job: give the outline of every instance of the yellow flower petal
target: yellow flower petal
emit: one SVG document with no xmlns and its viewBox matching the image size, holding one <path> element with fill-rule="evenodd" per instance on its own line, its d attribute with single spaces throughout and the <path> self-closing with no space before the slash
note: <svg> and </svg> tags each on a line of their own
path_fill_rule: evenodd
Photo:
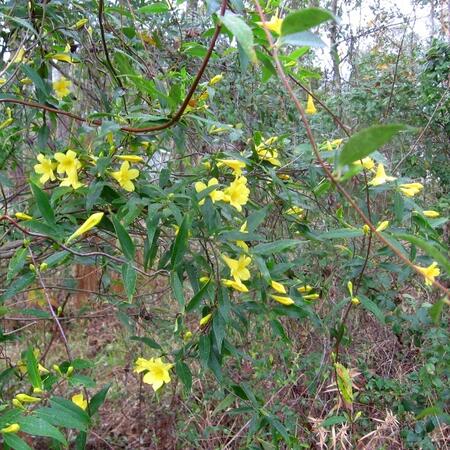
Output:
<svg viewBox="0 0 450 450">
<path fill-rule="evenodd" d="M 68 238 L 67 242 L 69 242 L 73 239 L 80 236 L 96 226 L 102 219 L 104 215 L 103 211 L 98 213 L 94 213 Z"/>
<path fill-rule="evenodd" d="M 271 287 L 277 292 L 282 294 L 286 294 L 286 288 L 280 283 L 276 281 L 272 280 L 271 283 Z"/>
<path fill-rule="evenodd" d="M 0 433 L 6 434 L 11 433 L 17 433 L 20 429 L 20 425 L 16 423 L 15 423 L 0 429 Z"/>
<path fill-rule="evenodd" d="M 199 324 L 200 326 L 204 326 L 205 325 L 211 320 L 212 316 L 212 314 L 210 313 L 200 319 Z"/>
<path fill-rule="evenodd" d="M 71 399 L 72 402 L 83 410 L 86 410 L 88 405 L 88 403 L 86 399 L 84 398 L 83 393 L 79 393 L 72 396 Z"/>
<path fill-rule="evenodd" d="M 432 210 L 424 210 L 423 213 L 423 215 L 429 218 L 436 218 L 440 216 L 440 213 L 436 211 Z"/>
<path fill-rule="evenodd" d="M 295 303 L 290 297 L 279 296 L 275 295 L 271 295 L 272 298 L 279 303 L 286 306 L 289 306 Z"/>
</svg>

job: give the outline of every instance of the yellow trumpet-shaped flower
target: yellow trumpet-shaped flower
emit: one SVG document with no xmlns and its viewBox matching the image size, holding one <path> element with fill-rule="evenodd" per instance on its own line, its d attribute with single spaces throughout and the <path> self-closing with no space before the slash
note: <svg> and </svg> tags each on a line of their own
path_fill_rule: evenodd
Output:
<svg viewBox="0 0 450 450">
<path fill-rule="evenodd" d="M 76 173 L 72 173 L 65 178 L 64 177 L 61 181 L 60 186 L 71 187 L 76 190 L 77 189 L 83 186 L 83 184 L 79 181 L 78 176 L 79 175 L 75 172 Z"/>
<path fill-rule="evenodd" d="M 377 169 L 375 176 L 368 184 L 372 186 L 376 186 L 384 184 L 387 182 L 392 181 L 396 179 L 396 177 L 394 177 L 386 175 L 383 163 L 379 163 Z"/>
<path fill-rule="evenodd" d="M 236 245 L 243 249 L 247 253 L 249 248 L 245 241 L 241 240 L 237 240 L 239 241 L 236 241 Z M 248 233 L 247 226 L 247 222 L 246 220 L 240 228 L 240 232 L 244 233 Z"/>
<path fill-rule="evenodd" d="M 217 166 L 220 167 L 225 165 L 226 166 L 232 169 L 235 176 L 237 177 L 241 176 L 242 172 L 242 171 L 246 166 L 246 164 L 242 161 L 234 159 L 227 160 L 223 159 L 219 159 L 218 162 Z"/>
<path fill-rule="evenodd" d="M 67 174 L 68 178 L 73 177 L 77 174 L 77 172 L 81 167 L 81 162 L 78 160 L 76 152 L 69 150 L 65 153 L 58 152 L 53 156 L 58 163 L 56 171 L 60 174 Z"/>
<path fill-rule="evenodd" d="M 381 232 L 387 229 L 389 225 L 389 221 L 382 221 L 377 225 L 376 230 L 377 232 Z"/>
<path fill-rule="evenodd" d="M 357 161 L 354 162 L 355 165 L 361 166 L 366 169 L 369 170 L 373 170 L 375 166 L 375 163 L 373 159 L 369 157 L 366 157 L 361 160 Z"/>
<path fill-rule="evenodd" d="M 54 171 L 56 167 L 56 164 L 51 162 L 51 160 L 47 158 L 42 154 L 39 154 L 37 157 L 39 164 L 34 165 L 34 170 L 36 174 L 41 175 L 39 180 L 43 185 L 49 180 L 54 181 L 56 178 Z"/>
<path fill-rule="evenodd" d="M 99 212 L 91 215 L 73 234 L 68 238 L 67 242 L 69 242 L 75 238 L 80 236 L 88 231 L 98 225 L 102 219 L 104 215 L 104 213 L 103 212 Z"/>
<path fill-rule="evenodd" d="M 259 26 L 263 28 L 265 27 L 269 30 L 276 33 L 277 35 L 281 35 L 281 30 L 283 19 L 279 18 L 278 15 L 278 10 L 275 15 L 271 17 L 270 21 L 262 22 L 256 22 Z"/>
<path fill-rule="evenodd" d="M 280 283 L 276 281 L 272 280 L 271 283 L 270 282 L 272 288 L 277 292 L 282 294 L 286 294 L 286 288 Z"/>
<path fill-rule="evenodd" d="M 201 327 L 206 325 L 207 324 L 208 324 L 212 317 L 212 313 L 210 313 L 200 319 L 199 324 Z"/>
<path fill-rule="evenodd" d="M 240 292 L 248 292 L 248 289 L 240 280 L 236 281 L 237 280 L 222 279 L 221 281 L 224 286 L 232 288 Z"/>
<path fill-rule="evenodd" d="M 6 427 L 0 429 L 0 433 L 6 434 L 11 433 L 17 433 L 20 429 L 20 425 L 16 423 L 14 423 Z"/>
<path fill-rule="evenodd" d="M 425 279 L 425 284 L 429 286 L 432 285 L 435 280 L 436 277 L 440 275 L 440 270 L 437 265 L 437 262 L 433 262 L 430 266 L 426 267 L 415 266 L 421 272 Z"/>
<path fill-rule="evenodd" d="M 266 146 L 267 140 L 266 143 L 258 145 L 255 150 L 258 156 L 261 160 L 270 162 L 272 165 L 277 166 L 281 166 L 281 163 L 278 158 L 278 151 L 275 149 L 269 148 Z"/>
<path fill-rule="evenodd" d="M 139 176 L 139 170 L 135 169 L 130 169 L 130 164 L 128 161 L 124 161 L 121 166 L 119 171 L 113 172 L 112 171 L 111 175 L 119 184 L 122 188 L 129 192 L 132 192 L 136 189 L 132 181 Z"/>
<path fill-rule="evenodd" d="M 130 162 L 131 163 L 140 163 L 144 162 L 144 160 L 141 156 L 135 155 L 118 155 L 117 158 L 121 160 Z"/>
<path fill-rule="evenodd" d="M 33 217 L 25 213 L 20 212 L 16 212 L 15 215 L 16 218 L 20 220 L 32 220 L 33 218 Z"/>
<path fill-rule="evenodd" d="M 235 179 L 224 191 L 224 195 L 223 200 L 228 203 L 235 208 L 240 212 L 242 211 L 242 206 L 248 202 L 250 191 L 246 186 L 247 180 L 245 177 L 242 176 Z"/>
<path fill-rule="evenodd" d="M 317 113 L 317 110 L 314 104 L 314 101 L 312 95 L 309 94 L 307 100 L 307 106 L 305 110 L 306 114 L 313 115 Z"/>
<path fill-rule="evenodd" d="M 235 280 L 239 282 L 249 280 L 251 275 L 249 270 L 247 267 L 251 262 L 251 258 L 245 255 L 241 255 L 238 260 L 230 258 L 226 255 L 222 255 L 223 259 L 229 268 L 232 276 Z"/>
<path fill-rule="evenodd" d="M 21 393 L 14 397 L 22 403 L 33 403 L 40 402 L 41 400 L 41 398 L 31 396 L 27 394 Z"/>
<path fill-rule="evenodd" d="M 138 373 L 142 372 L 147 371 L 143 378 L 143 382 L 152 385 L 155 392 L 162 387 L 164 383 L 168 383 L 171 381 L 170 374 L 170 370 L 173 366 L 173 364 L 163 362 L 162 358 L 149 358 L 151 359 L 138 358 L 135 363 L 134 371 Z"/>
<path fill-rule="evenodd" d="M 71 397 L 71 401 L 76 405 L 83 410 L 86 410 L 88 405 L 88 403 L 86 399 L 84 398 L 83 393 L 80 393 L 76 394 Z"/>
<path fill-rule="evenodd" d="M 295 303 L 290 297 L 281 296 L 275 295 L 271 295 L 272 298 L 279 303 L 286 306 L 289 306 Z"/>
<path fill-rule="evenodd" d="M 440 213 L 436 211 L 432 210 L 424 210 L 423 213 L 424 216 L 430 218 L 436 218 L 440 216 Z"/>
<path fill-rule="evenodd" d="M 208 182 L 207 186 L 205 183 L 201 182 L 196 182 L 194 186 L 197 193 L 199 193 L 208 188 L 219 184 L 218 180 L 215 178 L 211 178 Z M 208 194 L 214 204 L 217 201 L 223 200 L 225 194 L 221 191 L 215 189 Z M 203 205 L 205 203 L 205 199 L 203 198 L 204 199 L 200 200 L 199 205 Z"/>
<path fill-rule="evenodd" d="M 54 90 L 57 97 L 57 98 L 62 99 L 71 93 L 72 82 L 63 77 L 58 80 L 57 80 L 52 83 L 53 89 Z"/>
<path fill-rule="evenodd" d="M 408 197 L 412 197 L 417 194 L 422 190 L 424 186 L 420 183 L 404 183 L 406 184 L 401 184 L 400 183 L 399 188 L 402 193 Z"/>
</svg>

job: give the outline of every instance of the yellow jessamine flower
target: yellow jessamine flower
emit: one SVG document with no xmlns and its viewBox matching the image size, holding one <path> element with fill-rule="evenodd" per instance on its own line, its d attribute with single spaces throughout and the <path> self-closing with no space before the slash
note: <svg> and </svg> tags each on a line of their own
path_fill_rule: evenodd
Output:
<svg viewBox="0 0 450 450">
<path fill-rule="evenodd" d="M 54 81 L 52 84 L 56 95 L 59 99 L 63 99 L 65 97 L 70 94 L 71 90 L 72 82 L 63 77 L 58 80 Z"/>
<path fill-rule="evenodd" d="M 246 166 L 246 164 L 242 161 L 234 159 L 226 160 L 222 159 L 218 159 L 219 163 L 218 162 L 217 166 L 220 167 L 224 165 L 232 169 L 235 176 L 237 177 L 241 176 L 242 172 L 242 168 L 243 170 Z"/>
<path fill-rule="evenodd" d="M 388 176 L 387 176 L 385 172 L 384 165 L 381 163 L 379 163 L 377 169 L 375 176 L 368 184 L 372 186 L 377 186 L 396 179 L 396 177 Z"/>
<path fill-rule="evenodd" d="M 69 187 L 71 187 L 76 190 L 77 189 L 83 186 L 83 183 L 79 182 L 78 175 L 75 171 L 75 173 L 69 175 L 61 180 L 60 186 Z"/>
<path fill-rule="evenodd" d="M 17 408 L 21 409 L 25 409 L 25 407 L 23 405 L 18 399 L 14 398 L 11 403 L 13 403 L 11 404 Z"/>
<path fill-rule="evenodd" d="M 280 283 L 276 281 L 272 280 L 271 283 L 271 287 L 277 292 L 282 294 L 286 294 L 286 288 Z"/>
<path fill-rule="evenodd" d="M 22 403 L 33 403 L 40 402 L 41 400 L 40 398 L 31 396 L 27 394 L 21 393 L 14 397 Z"/>
<path fill-rule="evenodd" d="M 229 268 L 232 277 L 237 281 L 246 281 L 250 279 L 250 272 L 247 267 L 251 262 L 251 257 L 244 255 L 240 255 L 238 260 L 230 258 L 226 255 L 222 255 L 223 259 Z"/>
<path fill-rule="evenodd" d="M 144 160 L 141 156 L 133 155 L 118 155 L 117 158 L 121 160 L 130 162 L 131 163 L 140 163 L 144 162 Z"/>
<path fill-rule="evenodd" d="M 242 206 L 248 202 L 250 191 L 246 186 L 247 180 L 245 177 L 242 176 L 235 179 L 224 191 L 224 195 L 223 200 L 229 203 L 240 212 L 242 211 Z"/>
<path fill-rule="evenodd" d="M 136 189 L 132 181 L 139 176 L 139 170 L 135 169 L 130 169 L 130 164 L 128 161 L 124 161 L 121 166 L 119 171 L 113 172 L 112 171 L 111 175 L 120 185 L 124 189 L 129 192 L 132 192 Z"/>
<path fill-rule="evenodd" d="M 366 169 L 369 170 L 373 170 L 375 166 L 375 163 L 373 159 L 369 157 L 366 157 L 361 160 L 357 161 L 354 162 L 355 165 L 361 166 Z"/>
<path fill-rule="evenodd" d="M 303 293 L 301 294 L 310 292 L 313 288 L 313 287 L 308 284 L 307 285 L 301 286 L 297 288 L 298 292 Z"/>
<path fill-rule="evenodd" d="M 315 300 L 319 298 L 320 296 L 320 294 L 316 293 L 312 293 L 314 294 L 308 294 L 303 296 L 303 299 L 308 300 Z"/>
<path fill-rule="evenodd" d="M 248 289 L 240 280 L 236 281 L 237 280 L 222 279 L 221 281 L 224 286 L 232 288 L 240 292 L 248 292 Z"/>
<path fill-rule="evenodd" d="M 314 104 L 314 102 L 313 98 L 309 93 L 307 100 L 307 106 L 305 110 L 306 114 L 313 115 L 317 113 L 317 110 Z"/>
<path fill-rule="evenodd" d="M 14 423 L 6 427 L 0 429 L 0 433 L 6 434 L 11 433 L 17 433 L 20 429 L 20 425 L 16 423 Z"/>
<path fill-rule="evenodd" d="M 281 163 L 278 158 L 278 151 L 267 147 L 266 144 L 260 144 L 255 149 L 258 156 L 261 160 L 270 162 L 273 165 L 277 166 L 281 166 Z"/>
<path fill-rule="evenodd" d="M 440 213 L 436 211 L 432 210 L 424 210 L 423 213 L 424 216 L 430 218 L 436 218 L 440 216 Z"/>
<path fill-rule="evenodd" d="M 435 276 L 436 277 L 440 275 L 440 270 L 437 265 L 437 262 L 434 261 L 431 265 L 427 267 L 423 267 L 417 266 L 416 267 L 422 274 L 425 278 L 425 284 L 430 287 L 435 280 Z"/>
<path fill-rule="evenodd" d="M 199 324 L 201 327 L 205 325 L 210 321 L 212 317 L 212 313 L 210 313 L 200 319 Z"/>
<path fill-rule="evenodd" d="M 215 75 L 209 82 L 209 85 L 212 86 L 220 82 L 223 78 L 223 74 L 217 74 L 219 75 Z"/>
<path fill-rule="evenodd" d="M 207 186 L 205 183 L 201 182 L 196 182 L 194 186 L 197 193 L 199 193 L 208 188 L 219 184 L 218 180 L 215 178 L 211 178 L 208 182 Z M 208 194 L 214 204 L 217 201 L 223 200 L 224 196 L 223 192 L 215 189 Z M 204 199 L 200 200 L 199 205 L 203 205 L 205 203 L 205 199 L 203 198 Z"/>
<path fill-rule="evenodd" d="M 356 297 L 352 297 L 351 300 L 352 304 L 355 305 L 355 306 L 360 304 L 360 300 Z"/>
<path fill-rule="evenodd" d="M 43 154 L 39 154 L 37 157 L 39 164 L 34 165 L 34 170 L 36 174 L 41 175 L 39 180 L 43 185 L 49 180 L 54 181 L 56 178 L 54 171 L 56 167 L 56 163 L 52 163 L 50 159 L 46 158 Z"/>
<path fill-rule="evenodd" d="M 417 194 L 422 190 L 424 186 L 420 183 L 404 183 L 406 184 L 401 184 L 400 183 L 399 188 L 402 193 L 408 197 L 412 197 Z"/>
<path fill-rule="evenodd" d="M 67 174 L 68 177 L 75 176 L 77 172 L 81 167 L 81 162 L 77 158 L 77 154 L 72 150 L 68 150 L 65 154 L 60 152 L 55 153 L 54 157 L 57 162 L 58 160 L 57 171 L 60 174 Z"/>
<path fill-rule="evenodd" d="M 25 213 L 20 212 L 16 212 L 15 215 L 16 218 L 20 220 L 32 220 L 33 218 L 33 217 Z"/>
<path fill-rule="evenodd" d="M 275 15 L 271 17 L 270 21 L 262 22 L 256 22 L 260 27 L 264 28 L 264 26 L 269 30 L 276 33 L 277 35 L 281 35 L 281 30 L 283 19 L 282 19 L 278 17 L 278 10 Z"/>
<path fill-rule="evenodd" d="M 290 297 L 287 297 L 275 295 L 271 295 L 272 298 L 279 303 L 286 306 L 289 306 L 295 303 Z"/>
<path fill-rule="evenodd" d="M 382 221 L 377 225 L 376 230 L 377 232 L 381 232 L 387 229 L 389 225 L 389 221 Z"/>
<path fill-rule="evenodd" d="M 246 252 L 248 252 L 248 246 L 245 241 L 241 240 L 237 240 L 239 241 L 236 241 L 236 245 L 243 249 Z M 240 232 L 244 233 L 248 233 L 247 226 L 247 222 L 246 220 L 240 228 Z"/>
<path fill-rule="evenodd" d="M 76 405 L 83 410 L 86 410 L 88 405 L 88 403 L 86 399 L 84 398 L 83 393 L 78 393 L 80 394 L 76 394 L 71 397 L 71 401 Z"/>
<path fill-rule="evenodd" d="M 134 371 L 138 373 L 145 371 L 147 371 L 143 378 L 143 382 L 152 385 L 155 392 L 162 387 L 164 383 L 168 383 L 171 381 L 170 374 L 170 370 L 174 365 L 169 363 L 164 363 L 161 358 L 149 358 L 151 359 L 138 358 L 135 363 Z"/>
<path fill-rule="evenodd" d="M 99 212 L 91 215 L 73 234 L 68 238 L 67 243 L 71 241 L 73 239 L 80 236 L 88 231 L 97 225 L 102 219 L 104 215 L 104 213 L 103 212 Z"/>
</svg>

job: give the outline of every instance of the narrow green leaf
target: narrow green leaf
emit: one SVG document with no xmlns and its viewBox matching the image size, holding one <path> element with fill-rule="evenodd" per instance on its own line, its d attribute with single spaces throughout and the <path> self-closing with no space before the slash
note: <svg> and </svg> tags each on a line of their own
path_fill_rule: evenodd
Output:
<svg viewBox="0 0 450 450">
<path fill-rule="evenodd" d="M 25 356 L 27 369 L 27 374 L 31 384 L 35 388 L 42 388 L 42 383 L 41 378 L 39 374 L 38 363 L 34 354 L 32 346 L 30 346 L 26 352 Z"/>
<path fill-rule="evenodd" d="M 328 20 L 335 20 L 334 15 L 329 11 L 319 8 L 311 7 L 288 14 L 283 20 L 281 30 L 281 35 L 284 36 L 306 31 Z"/>
<path fill-rule="evenodd" d="M 281 240 L 269 243 L 265 243 L 259 244 L 252 248 L 252 253 L 256 255 L 264 255 L 280 253 L 285 251 L 291 248 L 305 243 L 303 242 L 305 241 L 299 240 L 285 239 L 287 240 Z"/>
<path fill-rule="evenodd" d="M 304 31 L 306 32 L 302 32 L 286 35 L 281 38 L 281 43 L 284 45 L 305 46 L 317 48 L 321 48 L 326 47 L 326 43 L 317 35 L 308 31 Z"/>
<path fill-rule="evenodd" d="M 358 299 L 360 300 L 363 307 L 367 310 L 374 314 L 374 315 L 378 320 L 380 323 L 384 324 L 385 322 L 385 318 L 383 313 L 377 305 L 371 300 L 367 297 L 363 295 L 358 295 Z"/>
<path fill-rule="evenodd" d="M 129 260 L 133 260 L 135 255 L 135 246 L 131 238 L 126 230 L 115 215 L 111 214 L 111 218 L 122 250 L 125 256 Z"/>
<path fill-rule="evenodd" d="M 8 266 L 7 279 L 8 282 L 12 280 L 18 272 L 22 269 L 26 262 L 26 258 L 28 254 L 27 248 L 22 247 L 17 250 L 14 255 L 11 259 Z"/>
<path fill-rule="evenodd" d="M 148 337 L 133 336 L 129 338 L 131 339 L 129 340 L 137 341 L 141 342 L 145 344 L 151 348 L 155 349 L 162 350 L 162 348 L 157 342 L 152 339 Z"/>
<path fill-rule="evenodd" d="M 15 450 L 32 450 L 25 441 L 24 441 L 15 434 L 7 433 L 9 434 L 3 434 L 3 439 L 5 444 L 6 444 L 10 447 Z"/>
<path fill-rule="evenodd" d="M 20 431 L 24 432 L 31 435 L 38 436 L 42 436 L 49 437 L 56 440 L 64 445 L 67 445 L 67 441 L 63 434 L 55 427 L 46 421 L 39 417 L 32 415 L 27 416 L 22 416 L 18 421 L 20 427 Z"/>
<path fill-rule="evenodd" d="M 182 222 L 175 239 L 172 250 L 171 257 L 171 267 L 173 268 L 177 266 L 181 261 L 184 255 L 187 245 L 188 236 L 189 232 L 190 221 L 188 215 L 185 215 Z"/>
<path fill-rule="evenodd" d="M 339 165 L 343 166 L 362 159 L 389 142 L 398 132 L 407 128 L 401 124 L 389 124 L 387 125 L 375 125 L 365 129 L 353 135 L 345 144 L 339 156 Z"/>
<path fill-rule="evenodd" d="M 170 285 L 175 298 L 181 306 L 183 306 L 185 302 L 184 296 L 184 292 L 182 283 L 177 273 L 176 272 L 172 272 L 170 276 Z"/>
<path fill-rule="evenodd" d="M 122 278 L 125 290 L 129 301 L 131 301 L 134 295 L 136 287 L 137 273 L 133 266 L 129 263 L 122 264 Z"/>
<path fill-rule="evenodd" d="M 332 230 L 328 232 L 322 233 L 315 237 L 321 240 L 326 239 L 345 239 L 349 238 L 360 237 L 364 235 L 363 231 L 362 230 L 354 229 L 335 229 L 337 230 Z"/>
<path fill-rule="evenodd" d="M 254 42 L 253 33 L 251 29 L 243 19 L 229 11 L 226 11 L 225 15 L 219 17 L 219 19 L 234 36 L 251 62 L 256 64 L 257 60 L 256 53 L 254 47 Z"/>
<path fill-rule="evenodd" d="M 12 297 L 26 288 L 33 283 L 36 277 L 33 272 L 28 272 L 22 276 L 18 279 L 13 281 L 9 287 L 6 290 L 0 297 L 0 304 Z"/>
<path fill-rule="evenodd" d="M 91 416 L 93 416 L 99 409 L 104 402 L 106 398 L 107 393 L 111 386 L 111 384 L 108 384 L 98 392 L 92 397 L 89 403 L 89 411 Z"/>
<path fill-rule="evenodd" d="M 49 225 L 55 226 L 55 218 L 54 213 L 49 200 L 48 195 L 35 184 L 34 183 L 30 183 L 31 188 L 37 204 L 39 210 L 42 216 Z"/>
<path fill-rule="evenodd" d="M 192 387 L 192 374 L 188 366 L 182 361 L 177 361 L 175 367 L 176 373 L 183 383 L 187 392 L 190 392 Z"/>
<path fill-rule="evenodd" d="M 186 307 L 186 312 L 190 312 L 196 309 L 200 304 L 209 286 L 210 282 L 210 280 L 208 280 L 208 282 L 204 284 L 196 294 L 191 299 Z"/>
</svg>

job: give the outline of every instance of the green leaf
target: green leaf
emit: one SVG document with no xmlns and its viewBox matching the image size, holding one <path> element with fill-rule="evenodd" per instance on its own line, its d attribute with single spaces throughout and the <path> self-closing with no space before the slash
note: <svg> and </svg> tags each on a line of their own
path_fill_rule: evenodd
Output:
<svg viewBox="0 0 450 450">
<path fill-rule="evenodd" d="M 61 426 L 67 428 L 74 428 L 82 431 L 86 431 L 90 422 L 89 417 L 86 412 L 70 401 L 59 397 L 54 397 L 50 399 L 50 406 L 52 407 L 36 409 L 36 414 L 43 419 L 56 426 Z"/>
<path fill-rule="evenodd" d="M 129 260 L 133 260 L 135 255 L 135 246 L 131 238 L 128 233 L 115 215 L 111 214 L 111 218 L 122 250 L 125 256 Z"/>
<path fill-rule="evenodd" d="M 326 428 L 335 425 L 345 423 L 347 422 L 347 420 L 345 416 L 333 416 L 329 417 L 322 422 L 321 427 Z"/>
<path fill-rule="evenodd" d="M 319 8 L 312 7 L 304 9 L 288 14 L 283 20 L 281 30 L 281 35 L 284 36 L 306 31 L 328 20 L 335 20 L 334 15 L 329 11 Z"/>
<path fill-rule="evenodd" d="M 387 125 L 375 125 L 365 129 L 353 135 L 345 144 L 339 156 L 339 165 L 343 166 L 362 159 L 389 142 L 398 132 L 407 128 L 401 124 L 389 124 Z"/>
<path fill-rule="evenodd" d="M 285 251 L 291 248 L 305 243 L 303 240 L 297 240 L 287 239 L 285 240 L 281 240 L 269 243 L 265 243 L 259 244 L 252 248 L 252 253 L 256 255 L 264 255 L 280 253 Z"/>
<path fill-rule="evenodd" d="M 328 232 L 322 233 L 316 236 L 317 239 L 345 239 L 350 238 L 359 237 L 364 235 L 364 232 L 362 230 L 354 229 L 336 229 L 338 230 L 333 230 Z"/>
<path fill-rule="evenodd" d="M 53 210 L 50 204 L 48 195 L 35 184 L 34 183 L 30 183 L 31 188 L 37 204 L 39 210 L 42 216 L 48 224 L 54 227 L 55 225 L 55 218 Z"/>
<path fill-rule="evenodd" d="M 11 259 L 8 266 L 7 278 L 6 278 L 8 282 L 12 280 L 17 273 L 22 269 L 26 262 L 26 258 L 28 254 L 27 248 L 23 247 L 17 250 L 14 255 Z"/>
<path fill-rule="evenodd" d="M 380 323 L 384 324 L 385 322 L 385 318 L 383 313 L 375 303 L 367 297 L 363 295 L 358 295 L 357 297 L 361 302 L 362 306 L 369 311 L 373 313 Z"/>
<path fill-rule="evenodd" d="M 420 420 L 430 415 L 437 416 L 442 414 L 443 412 L 442 408 L 436 405 L 425 408 L 417 414 L 416 419 L 416 420 Z"/>
<path fill-rule="evenodd" d="M 7 433 L 8 434 L 3 434 L 3 439 L 5 444 L 6 444 L 10 447 L 15 450 L 32 450 L 25 441 L 24 441 L 15 434 Z"/>
<path fill-rule="evenodd" d="M 133 266 L 129 263 L 122 264 L 122 278 L 125 290 L 129 301 L 131 301 L 135 292 L 136 286 L 137 275 L 136 271 Z"/>
<path fill-rule="evenodd" d="M 436 326 L 439 324 L 442 312 L 444 307 L 445 301 L 444 299 L 441 299 L 437 301 L 428 310 L 429 315 L 433 322 Z"/>
<path fill-rule="evenodd" d="M 188 215 L 185 215 L 182 222 L 175 239 L 172 250 L 171 257 L 171 267 L 173 268 L 177 266 L 181 261 L 184 255 L 187 245 L 189 230 L 190 223 Z"/>
<path fill-rule="evenodd" d="M 180 279 L 180 278 L 176 272 L 172 272 L 170 276 L 170 283 L 172 290 L 173 293 L 180 306 L 183 306 L 185 302 L 184 295 L 183 285 Z"/>
<path fill-rule="evenodd" d="M 145 344 L 151 348 L 155 349 L 162 350 L 162 347 L 154 340 L 148 337 L 134 336 L 132 336 L 131 338 L 130 336 L 130 340 L 137 341 L 141 342 Z"/>
<path fill-rule="evenodd" d="M 337 362 L 335 365 L 337 377 L 337 384 L 340 392 L 345 404 L 348 406 L 351 406 L 353 401 L 352 380 L 349 372 L 347 368 L 342 365 L 342 364 Z"/>
<path fill-rule="evenodd" d="M 192 298 L 186 307 L 186 312 L 190 312 L 196 309 L 200 304 L 209 286 L 210 282 L 210 280 L 208 280 Z"/>
<path fill-rule="evenodd" d="M 107 393 L 111 386 L 111 384 L 108 384 L 98 392 L 92 397 L 89 403 L 89 411 L 91 416 L 93 416 L 99 409 L 104 402 L 106 398 Z"/>
<path fill-rule="evenodd" d="M 46 421 L 39 417 L 32 415 L 27 416 L 22 416 L 17 422 L 20 426 L 20 431 L 24 432 L 31 435 L 38 436 L 43 436 L 52 438 L 64 445 L 68 445 L 66 439 L 62 433 L 55 427 Z"/>
<path fill-rule="evenodd" d="M 36 277 L 33 272 L 28 272 L 22 276 L 18 279 L 13 281 L 12 283 L 0 297 L 0 304 L 12 297 L 26 288 L 33 283 Z"/>
<path fill-rule="evenodd" d="M 32 346 L 30 346 L 26 352 L 25 355 L 27 370 L 27 374 L 31 384 L 35 388 L 42 388 L 42 383 L 41 378 L 39 374 L 38 363 L 34 354 Z"/>
<path fill-rule="evenodd" d="M 411 235 L 404 233 L 394 233 L 397 238 L 405 240 L 415 245 L 423 250 L 427 255 L 431 257 L 444 268 L 450 276 L 450 260 L 440 253 L 438 249 L 433 245 L 421 238 L 417 236 Z"/>
<path fill-rule="evenodd" d="M 32 80 L 36 88 L 36 92 L 38 97 L 40 101 L 45 101 L 49 95 L 49 89 L 41 77 L 34 69 L 27 65 L 22 65 L 21 68 L 25 75 Z"/>
<path fill-rule="evenodd" d="M 234 36 L 251 62 L 256 64 L 257 60 L 256 52 L 254 48 L 254 44 L 253 33 L 251 29 L 243 19 L 229 11 L 226 11 L 224 16 L 219 16 L 219 19 Z"/>
<path fill-rule="evenodd" d="M 302 32 L 286 35 L 281 38 L 281 43 L 284 45 L 305 46 L 317 48 L 321 48 L 326 47 L 326 43 L 317 35 L 308 31 L 304 31 L 306 32 Z"/>
<path fill-rule="evenodd" d="M 187 392 L 190 392 L 192 387 L 192 375 L 190 370 L 188 366 L 182 361 L 177 361 L 175 367 L 176 373 L 183 383 Z"/>
<path fill-rule="evenodd" d="M 138 12 L 142 14 L 157 14 L 164 13 L 170 10 L 167 4 L 162 2 L 157 2 L 150 5 L 148 5 L 138 8 Z"/>
</svg>

